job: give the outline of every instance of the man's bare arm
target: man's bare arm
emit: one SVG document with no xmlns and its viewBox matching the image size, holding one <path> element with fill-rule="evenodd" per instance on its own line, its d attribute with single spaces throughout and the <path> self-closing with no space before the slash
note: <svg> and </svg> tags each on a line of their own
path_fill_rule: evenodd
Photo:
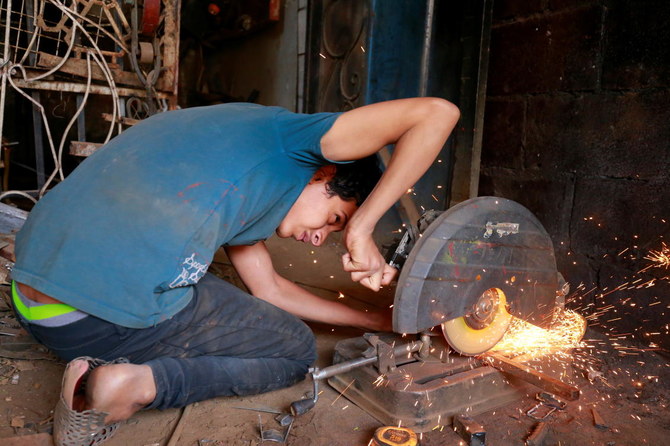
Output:
<svg viewBox="0 0 670 446">
<path fill-rule="evenodd" d="M 376 224 L 383 215 L 426 171 L 436 158 L 460 116 L 457 108 L 445 100 L 433 98 L 410 98 L 378 103 L 352 110 L 341 115 L 321 140 L 322 150 L 325 157 L 336 161 L 358 159 L 375 153 L 388 144 L 395 144 L 393 155 L 382 177 L 368 198 L 355 213 L 345 229 L 344 240 L 348 253 L 343 256 L 344 270 L 351 272 L 352 279 L 376 291 L 381 285 L 390 282 L 392 275 L 372 239 L 372 234 Z"/>
<path fill-rule="evenodd" d="M 341 303 L 320 298 L 277 274 L 272 264 L 270 255 L 264 243 L 260 242 L 251 246 L 241 246 L 227 247 L 226 252 L 241 278 L 253 295 L 303 319 L 343 326 L 348 326 L 377 331 L 392 331 L 389 312 L 366 312 L 353 309 Z"/>
</svg>

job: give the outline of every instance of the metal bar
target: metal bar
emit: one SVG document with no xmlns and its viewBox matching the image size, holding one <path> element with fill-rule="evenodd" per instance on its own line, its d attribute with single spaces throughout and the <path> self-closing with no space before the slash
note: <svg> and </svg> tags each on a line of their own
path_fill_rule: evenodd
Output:
<svg viewBox="0 0 670 446">
<path fill-rule="evenodd" d="M 313 380 L 318 380 L 328 378 L 338 374 L 345 373 L 356 368 L 362 367 L 366 365 L 376 363 L 378 360 L 377 356 L 373 356 L 369 358 L 357 358 L 320 369 L 316 369 L 312 374 Z M 412 341 L 414 342 L 395 347 L 393 352 L 394 357 L 399 357 L 411 353 L 419 351 L 423 345 L 423 342 L 419 341 Z"/>
<path fill-rule="evenodd" d="M 87 88 L 85 84 L 69 82 L 53 81 L 35 81 L 27 82 L 22 79 L 17 79 L 13 82 L 19 87 L 27 89 L 70 92 L 81 93 L 85 93 Z M 146 90 L 133 89 L 129 88 L 115 88 L 119 96 L 128 96 L 147 97 Z M 112 91 L 108 86 L 92 85 L 89 88 L 90 94 L 112 95 Z M 156 97 L 160 99 L 169 99 L 172 95 L 165 93 L 157 92 Z"/>
<path fill-rule="evenodd" d="M 579 389 L 554 378 L 531 367 L 505 357 L 497 353 L 491 352 L 482 357 L 488 364 L 504 373 L 530 383 L 541 389 L 562 397 L 570 401 L 578 400 L 579 396 Z"/>
<path fill-rule="evenodd" d="M 58 71 L 86 78 L 88 77 L 88 70 L 86 60 L 74 58 L 69 58 L 66 62 L 61 65 Z M 113 76 L 115 83 L 127 85 L 131 87 L 144 88 L 144 86 L 138 78 L 137 74 L 110 67 L 109 70 Z M 42 67 L 51 67 L 57 65 L 61 58 L 44 52 L 38 52 L 39 58 L 37 64 Z M 96 80 L 103 81 L 108 80 L 102 70 L 96 65 L 91 68 L 91 77 Z"/>
<path fill-rule="evenodd" d="M 79 141 L 86 141 L 86 131 L 85 112 L 81 112 L 77 118 L 77 136 Z M 77 110 L 82 104 L 84 96 L 80 93 L 76 94 L 76 98 Z"/>
<path fill-rule="evenodd" d="M 41 189 L 45 183 L 46 179 L 45 173 L 44 152 L 44 144 L 42 130 L 43 130 L 41 113 L 33 103 L 32 111 L 33 119 L 33 126 L 35 149 L 35 165 L 36 171 L 37 189 Z M 33 91 L 31 95 L 34 101 L 41 105 L 40 91 Z"/>
<path fill-rule="evenodd" d="M 157 89 L 169 93 L 166 97 L 170 104 L 170 108 L 174 108 L 177 106 L 178 82 L 178 75 L 179 63 L 178 59 L 179 51 L 179 34 L 180 12 L 178 0 L 163 0 L 163 9 L 164 32 L 162 39 L 163 43 L 162 65 L 166 69 L 157 85 Z"/>
<path fill-rule="evenodd" d="M 87 157 L 91 155 L 103 145 L 99 143 L 94 143 L 82 141 L 70 141 L 70 147 L 69 152 L 71 155 L 78 156 Z"/>
<path fill-rule="evenodd" d="M 526 446 L 543 446 L 545 438 L 548 430 L 547 427 L 548 426 L 546 422 L 540 422 L 532 428 L 533 430 L 530 435 L 526 440 Z"/>
<path fill-rule="evenodd" d="M 140 122 L 141 120 L 129 118 L 122 116 L 118 116 L 120 117 L 117 117 L 116 121 L 122 124 L 131 126 L 136 124 Z M 106 121 L 112 122 L 112 115 L 107 113 L 102 113 L 102 118 Z M 119 113 L 122 114 L 124 113 Z"/>
<path fill-rule="evenodd" d="M 0 141 L 1 141 L 3 134 L 4 117 L 4 113 L 6 97 L 6 90 L 7 78 L 4 72 L 6 68 L 2 68 L 2 78 L 0 84 Z"/>
<path fill-rule="evenodd" d="M 192 410 L 193 406 L 196 403 L 191 403 L 184 408 L 175 427 L 174 431 L 173 431 L 167 444 L 167 446 L 175 446 L 177 445 L 183 430 L 186 424 L 186 420 Z"/>
<path fill-rule="evenodd" d="M 9 64 L 10 36 L 10 29 L 12 0 L 8 0 L 5 18 L 5 26 L 4 47 L 3 58 L 0 62 L 3 64 L 2 71 L 2 78 L 0 86 L 0 141 L 3 134 L 4 112 L 6 96 L 6 86 L 7 80 L 6 78 L 9 74 L 7 65 Z"/>
<path fill-rule="evenodd" d="M 434 20 L 435 0 L 428 0 L 426 8 L 426 16 L 424 28 L 424 39 L 422 51 L 420 76 L 419 91 L 419 96 L 424 97 L 427 93 L 427 89 L 429 72 L 430 54 L 432 43 L 432 33 Z"/>
<path fill-rule="evenodd" d="M 463 2 L 463 24 L 461 32 L 461 44 L 463 53 L 460 69 L 460 83 L 458 104 L 461 111 L 460 127 L 466 130 L 459 133 L 452 146 L 452 177 L 448 200 L 450 207 L 458 203 L 477 196 L 480 170 L 481 149 L 486 92 L 492 7 L 492 0 L 485 0 L 481 2 Z"/>
<path fill-rule="evenodd" d="M 10 42 L 10 32 L 11 20 L 12 4 L 12 0 L 8 0 L 6 8 L 5 24 L 6 28 L 5 29 L 4 44 L 3 63 L 9 62 Z"/>
<path fill-rule="evenodd" d="M 492 0 L 485 0 L 482 15 L 482 22 L 479 52 L 478 81 L 477 90 L 475 94 L 475 102 L 474 131 L 471 158 L 471 168 L 469 190 L 469 198 L 473 198 L 478 196 L 478 191 L 480 171 L 483 133 L 487 80 L 488 76 L 489 54 L 492 14 Z"/>
<path fill-rule="evenodd" d="M 463 415 L 459 415 L 454 417 L 452 422 L 454 431 L 463 438 L 465 445 L 470 446 L 484 446 L 486 443 L 486 432 L 483 426 L 470 417 Z"/>
</svg>

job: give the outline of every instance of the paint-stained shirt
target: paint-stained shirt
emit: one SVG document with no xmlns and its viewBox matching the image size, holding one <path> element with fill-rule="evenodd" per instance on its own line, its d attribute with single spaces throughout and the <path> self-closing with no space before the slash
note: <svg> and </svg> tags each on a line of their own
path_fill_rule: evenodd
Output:
<svg viewBox="0 0 670 446">
<path fill-rule="evenodd" d="M 12 274 L 14 279 L 85 312 L 126 327 L 139 328 L 152 326 L 172 316 L 187 305 L 192 295 L 192 287 L 205 273 L 219 246 L 247 245 L 268 238 L 278 226 L 317 169 L 328 162 L 321 153 L 320 139 L 330 128 L 339 114 L 323 113 L 309 115 L 293 113 L 281 108 L 239 103 L 202 107 L 159 113 L 126 130 L 87 159 L 63 181 L 38 202 L 16 239 L 17 262 Z"/>
</svg>

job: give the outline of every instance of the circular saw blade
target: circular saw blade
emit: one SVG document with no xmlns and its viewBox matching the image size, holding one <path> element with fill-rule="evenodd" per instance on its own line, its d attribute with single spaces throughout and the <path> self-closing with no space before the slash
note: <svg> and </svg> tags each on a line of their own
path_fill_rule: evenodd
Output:
<svg viewBox="0 0 670 446">
<path fill-rule="evenodd" d="M 444 335 L 449 345 L 456 351 L 461 354 L 471 356 L 477 355 L 486 352 L 498 343 L 504 335 L 511 321 L 511 314 L 507 311 L 505 294 L 498 289 L 498 302 L 494 317 L 484 328 L 474 328 L 468 322 L 467 316 L 452 319 L 441 324 Z"/>
</svg>

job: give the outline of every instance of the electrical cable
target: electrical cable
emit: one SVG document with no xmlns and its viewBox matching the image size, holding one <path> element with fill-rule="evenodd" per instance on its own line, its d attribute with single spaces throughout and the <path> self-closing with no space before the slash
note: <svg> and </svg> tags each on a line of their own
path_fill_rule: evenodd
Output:
<svg viewBox="0 0 670 446">
<path fill-rule="evenodd" d="M 103 53 L 98 46 L 95 40 L 90 34 L 73 16 L 80 18 L 98 28 L 109 35 L 104 29 L 90 20 L 71 10 L 57 0 L 50 0 L 59 10 L 71 20 L 73 25 L 72 38 L 65 55 L 57 66 L 42 74 L 33 78 L 28 78 L 25 68 L 22 63 L 12 64 L 7 60 L 10 65 L 2 72 L 3 82 L 8 81 L 17 92 L 28 99 L 39 111 L 43 120 L 52 157 L 55 165 L 54 170 L 39 192 L 38 197 L 40 198 L 46 193 L 47 189 L 57 174 L 64 180 L 64 174 L 62 168 L 62 153 L 68 132 L 82 111 L 90 91 L 92 73 L 90 61 L 92 57 L 107 80 L 112 98 L 113 109 L 110 127 L 104 143 L 108 142 L 112 137 L 119 112 L 119 95 L 111 72 Z M 74 45 L 77 27 L 89 41 L 96 52 L 87 51 L 87 66 L 88 70 L 87 85 L 83 101 L 75 114 L 68 124 L 63 134 L 58 150 L 56 151 L 44 107 L 18 87 L 13 81 L 11 75 L 19 70 L 24 81 L 29 82 L 43 78 L 58 70 L 66 61 L 70 54 Z M 26 195 L 20 191 L 6 191 L 1 197 L 5 194 L 11 194 Z M 120 121 L 117 126 L 118 134 L 123 130 Z M 127 51 L 124 45 L 120 44 L 122 48 Z M 73 5 L 75 8 L 77 2 L 73 1 Z M 116 43 L 120 43 L 115 39 L 110 35 Z M 21 61 L 25 61 L 25 54 Z M 34 35 L 31 44 L 34 40 Z"/>
<path fill-rule="evenodd" d="M 27 198 L 36 204 L 37 200 L 33 197 L 27 193 L 23 191 L 13 190 L 9 191 L 8 191 L 0 193 L 0 201 L 4 200 L 6 197 L 13 196 L 17 195 L 20 196 Z"/>
<path fill-rule="evenodd" d="M 73 26 L 70 42 L 68 46 L 67 50 L 65 54 L 61 59 L 59 63 L 46 72 L 29 79 L 28 79 L 24 70 L 24 80 L 28 82 L 33 82 L 44 78 L 51 75 L 57 71 L 65 64 L 71 53 L 76 39 L 76 33 Z M 73 22 L 73 24 L 77 23 L 72 17 L 68 15 L 68 16 Z M 76 4 L 74 0 L 73 1 L 73 5 Z M 43 13 L 43 7 L 42 10 Z"/>
<path fill-rule="evenodd" d="M 112 123 L 109 131 L 104 143 L 108 142 L 111 138 L 113 131 L 114 124 L 117 120 L 118 116 L 118 99 L 119 101 L 118 91 L 115 84 L 111 70 L 108 65 L 103 53 L 98 46 L 95 40 L 83 26 L 72 17 L 73 13 L 64 5 L 57 0 L 49 0 L 54 4 L 67 16 L 72 20 L 74 26 L 80 29 L 82 33 L 89 41 L 98 54 L 100 54 L 100 60 L 94 53 L 92 56 L 102 71 L 108 83 L 113 100 L 113 104 Z M 119 122 L 118 128 L 120 133 L 123 130 Z"/>
</svg>

